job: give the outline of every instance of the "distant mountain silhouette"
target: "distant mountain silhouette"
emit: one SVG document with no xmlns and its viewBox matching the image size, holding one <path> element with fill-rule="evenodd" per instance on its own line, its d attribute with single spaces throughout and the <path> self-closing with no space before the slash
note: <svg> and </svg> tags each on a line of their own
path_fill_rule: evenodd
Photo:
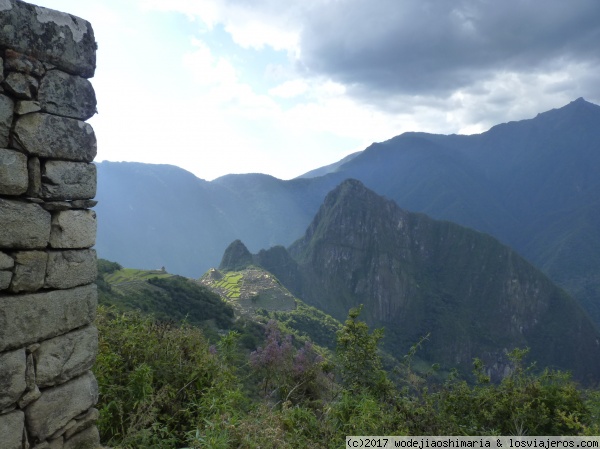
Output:
<svg viewBox="0 0 600 449">
<path fill-rule="evenodd" d="M 171 272 L 197 277 L 211 266 L 216 266 L 228 244 L 235 239 L 241 239 L 252 252 L 275 245 L 289 245 L 303 233 L 328 192 L 345 179 L 354 177 L 376 192 L 396 201 L 403 209 L 426 213 L 434 218 L 448 220 L 491 234 L 516 250 L 580 300 L 596 322 L 600 323 L 600 135 L 600 106 L 579 99 L 561 108 L 545 112 L 532 119 L 498 125 L 481 134 L 468 136 L 406 133 L 384 142 L 374 144 L 353 157 L 308 173 L 304 178 L 284 181 L 265 175 L 229 175 L 210 182 L 200 180 L 183 170 L 174 167 L 105 162 L 98 165 L 99 228 L 97 249 L 100 255 L 130 266 L 166 266 Z"/>
</svg>

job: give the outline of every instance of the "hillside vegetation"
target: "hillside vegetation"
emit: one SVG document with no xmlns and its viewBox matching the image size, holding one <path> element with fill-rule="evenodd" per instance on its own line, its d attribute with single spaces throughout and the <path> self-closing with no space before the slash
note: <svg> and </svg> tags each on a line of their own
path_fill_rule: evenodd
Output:
<svg viewBox="0 0 600 449">
<path fill-rule="evenodd" d="M 463 377 L 456 371 L 441 373 L 437 362 L 426 366 L 417 358 L 425 340 L 415 342 L 402 358 L 394 359 L 381 351 L 387 337 L 383 329 L 371 330 L 362 319 L 363 307 L 352 309 L 343 323 L 296 299 L 292 310 L 255 310 L 249 314 L 229 305 L 239 297 L 225 300 L 194 281 L 162 272 L 124 269 L 117 263 L 100 260 L 98 283 L 101 301 L 96 322 L 100 334 L 99 351 L 94 370 L 100 385 L 100 428 L 103 444 L 118 448 L 337 448 L 343 446 L 346 435 L 584 435 L 600 433 L 600 392 L 580 388 L 566 373 L 529 366 L 527 350 L 515 350 L 508 354 L 508 375 L 499 382 L 490 382 L 487 366 L 479 359 L 473 359 L 471 376 Z M 206 274 L 227 281 L 220 285 L 234 291 L 249 271 Z M 117 292 L 124 283 L 130 287 Z"/>
<path fill-rule="evenodd" d="M 597 393 L 579 390 L 566 374 L 549 371 L 535 374 L 523 362 L 524 351 L 510 353 L 511 371 L 499 384 L 490 383 L 482 362 L 474 360 L 475 383 L 468 383 L 452 374 L 441 384 L 427 386 L 424 378 L 413 375 L 410 364 L 412 351 L 397 370 L 401 374 L 394 383 L 383 369 L 378 347 L 384 337 L 380 330 L 371 332 L 359 316 L 360 309 L 352 310 L 346 322 L 336 333 L 335 352 L 328 356 L 317 351 L 309 341 L 299 345 L 293 337 L 283 333 L 275 321 L 267 323 L 261 344 L 251 353 L 240 345 L 240 334 L 230 331 L 212 345 L 200 329 L 192 325 L 160 322 L 136 312 L 123 313 L 100 307 L 97 320 L 100 333 L 100 349 L 94 370 L 100 385 L 100 428 L 103 442 L 111 447 L 168 449 L 177 448 L 338 448 L 343 446 L 346 435 L 562 435 L 597 434 L 600 430 L 597 413 L 600 407 Z"/>
<path fill-rule="evenodd" d="M 234 313 L 232 307 L 222 301 L 219 296 L 206 288 L 180 276 L 174 276 L 162 271 L 131 269 L 122 267 L 116 263 L 100 259 L 98 265 L 99 304 L 107 306 L 113 306 L 123 311 L 132 310 L 138 310 L 148 314 L 159 320 L 180 322 L 185 321 L 198 326 L 208 327 L 229 328 L 233 323 Z"/>
</svg>

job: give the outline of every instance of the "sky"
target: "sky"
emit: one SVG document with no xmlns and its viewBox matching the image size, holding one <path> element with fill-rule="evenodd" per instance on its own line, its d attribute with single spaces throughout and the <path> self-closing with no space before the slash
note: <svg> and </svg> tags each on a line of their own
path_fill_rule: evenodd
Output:
<svg viewBox="0 0 600 449">
<path fill-rule="evenodd" d="M 579 97 L 600 105 L 600 0 L 581 0 L 271 0 L 33 0 L 34 4 L 74 14 L 91 22 L 98 42 L 97 69 L 92 81 L 98 98 L 98 114 L 90 120 L 98 139 L 97 161 L 131 161 L 177 165 L 208 181 L 230 173 L 264 173 L 288 180 L 315 168 L 335 162 L 349 154 L 408 131 L 420 131 L 444 134 L 470 134 L 483 132 L 495 124 L 534 117 L 538 113 L 567 104 Z"/>
</svg>

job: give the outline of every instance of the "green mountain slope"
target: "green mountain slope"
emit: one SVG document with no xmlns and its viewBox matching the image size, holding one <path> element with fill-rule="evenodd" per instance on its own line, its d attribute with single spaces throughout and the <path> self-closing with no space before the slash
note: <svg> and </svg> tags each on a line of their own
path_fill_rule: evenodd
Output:
<svg viewBox="0 0 600 449">
<path fill-rule="evenodd" d="M 341 322 L 320 310 L 310 306 L 298 299 L 271 273 L 253 264 L 252 260 L 247 260 L 244 254 L 252 255 L 239 240 L 232 243 L 225 252 L 223 261 L 232 262 L 235 268 L 230 268 L 222 263 L 218 270 L 213 268 L 206 272 L 198 282 L 217 294 L 233 307 L 238 317 L 243 317 L 263 323 L 267 320 L 273 319 L 280 323 L 283 329 L 302 340 L 308 338 L 320 346 L 334 350 L 337 331 L 341 328 Z M 246 264 L 233 263 L 235 255 L 241 255 Z"/>
<path fill-rule="evenodd" d="M 123 268 L 119 264 L 100 259 L 98 265 L 99 302 L 101 305 L 114 306 L 121 310 L 140 310 L 161 320 L 179 322 L 185 320 L 191 324 L 204 327 L 208 326 L 223 329 L 231 327 L 234 316 L 233 308 L 222 300 L 219 296 L 208 289 L 180 276 L 174 276 L 160 270 L 152 271 Z"/>
<path fill-rule="evenodd" d="M 366 320 L 373 327 L 386 326 L 386 349 L 397 356 L 407 353 L 409 348 L 422 337 L 429 335 L 423 354 L 429 360 L 441 363 L 447 368 L 457 366 L 469 372 L 473 357 L 482 357 L 496 377 L 506 368 L 505 351 L 517 347 L 531 347 L 531 357 L 541 365 L 571 370 L 578 379 L 593 382 L 600 379 L 600 334 L 577 302 L 516 253 L 492 237 L 449 222 L 437 221 L 422 214 L 409 213 L 367 189 L 359 181 L 347 180 L 329 194 L 304 236 L 288 249 L 288 257 L 297 263 L 292 265 L 282 254 L 282 248 L 274 248 L 275 256 L 270 258 L 270 249 L 255 257 L 255 261 L 271 272 L 298 297 L 341 320 L 350 308 L 362 303 Z"/>
<path fill-rule="evenodd" d="M 239 315 L 252 315 L 261 309 L 268 311 L 290 311 L 296 308 L 295 298 L 286 288 L 281 285 L 273 275 L 260 268 L 248 267 L 240 271 L 231 271 L 222 273 L 218 270 L 212 268 L 200 278 L 199 283 L 217 293 L 236 309 Z"/>
</svg>

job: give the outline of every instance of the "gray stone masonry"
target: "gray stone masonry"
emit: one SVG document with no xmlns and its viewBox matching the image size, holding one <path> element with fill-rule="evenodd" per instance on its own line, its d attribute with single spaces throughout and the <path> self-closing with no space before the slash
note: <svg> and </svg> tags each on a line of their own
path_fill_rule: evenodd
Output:
<svg viewBox="0 0 600 449">
<path fill-rule="evenodd" d="M 16 0 L 0 0 L 0 449 L 100 449 L 100 438 L 95 424 L 100 414 L 95 407 L 98 397 L 98 386 L 92 371 L 98 347 L 98 332 L 94 324 L 97 304 L 95 239 L 97 228 L 94 197 L 96 193 L 96 166 L 92 163 L 97 151 L 96 137 L 91 126 L 84 121 L 96 114 L 96 97 L 90 80 L 95 70 L 96 44 L 90 23 L 74 16 Z"/>
</svg>

